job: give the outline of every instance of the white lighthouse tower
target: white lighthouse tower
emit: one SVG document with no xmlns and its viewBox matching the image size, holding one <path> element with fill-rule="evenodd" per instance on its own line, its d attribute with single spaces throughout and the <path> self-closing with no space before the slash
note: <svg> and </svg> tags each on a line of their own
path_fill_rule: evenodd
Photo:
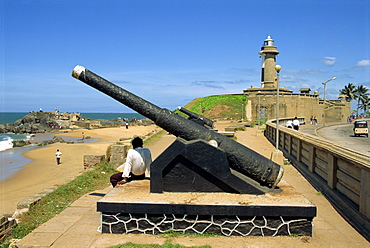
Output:
<svg viewBox="0 0 370 248">
<path fill-rule="evenodd" d="M 276 57 L 279 53 L 276 46 L 274 46 L 274 41 L 271 37 L 270 34 L 264 42 L 260 52 L 258 53 L 261 55 L 262 59 L 262 67 L 261 80 L 262 88 L 277 88 L 276 70 L 275 69 L 276 61 Z"/>
</svg>

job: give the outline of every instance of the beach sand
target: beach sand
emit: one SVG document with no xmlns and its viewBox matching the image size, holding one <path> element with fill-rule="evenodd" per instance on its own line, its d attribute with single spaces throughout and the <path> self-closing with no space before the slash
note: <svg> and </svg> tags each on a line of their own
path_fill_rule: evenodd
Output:
<svg viewBox="0 0 370 248">
<path fill-rule="evenodd" d="M 131 126 L 127 129 L 123 127 L 88 130 L 84 129 L 74 130 L 68 130 L 68 133 L 53 134 L 59 136 L 78 137 L 82 139 L 82 131 L 88 137 L 100 140 L 90 143 L 76 143 L 72 144 L 62 143 L 54 143 L 41 148 L 28 151 L 22 154 L 27 158 L 32 159 L 32 162 L 24 166 L 12 176 L 6 180 L 0 183 L 0 216 L 6 214 L 11 215 L 15 212 L 18 202 L 27 197 L 32 196 L 56 185 L 60 184 L 65 180 L 79 175 L 83 170 L 83 156 L 86 154 L 106 154 L 107 147 L 123 138 L 123 143 L 129 144 L 134 135 L 142 136 L 152 132 L 160 130 L 157 126 Z M 55 153 L 58 148 L 63 154 L 61 157 L 61 164 L 57 166 L 56 161 Z"/>
</svg>

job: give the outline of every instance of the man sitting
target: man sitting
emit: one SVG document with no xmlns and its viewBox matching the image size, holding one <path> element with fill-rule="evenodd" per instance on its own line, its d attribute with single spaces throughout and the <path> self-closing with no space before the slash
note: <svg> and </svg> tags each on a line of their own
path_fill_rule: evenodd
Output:
<svg viewBox="0 0 370 248">
<path fill-rule="evenodd" d="M 117 170 L 122 170 L 122 172 L 115 174 L 110 177 L 110 181 L 113 187 L 117 185 L 122 185 L 132 180 L 141 180 L 145 179 L 145 171 L 148 170 L 148 174 L 150 174 L 150 165 L 152 162 L 151 154 L 150 150 L 146 148 L 142 148 L 143 146 L 143 141 L 141 138 L 137 137 L 132 140 L 132 144 L 133 148 L 128 151 L 125 163 L 118 167 Z"/>
</svg>

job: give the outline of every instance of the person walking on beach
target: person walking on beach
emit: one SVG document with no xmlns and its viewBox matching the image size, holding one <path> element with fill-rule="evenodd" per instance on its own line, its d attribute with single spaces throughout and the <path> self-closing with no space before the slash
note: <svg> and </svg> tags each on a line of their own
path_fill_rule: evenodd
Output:
<svg viewBox="0 0 370 248">
<path fill-rule="evenodd" d="M 145 179 L 145 171 L 148 170 L 148 174 L 150 174 L 150 165 L 152 162 L 151 153 L 149 149 L 143 147 L 143 139 L 137 137 L 132 140 L 132 144 L 133 148 L 128 151 L 125 163 L 118 167 L 117 170 L 123 170 L 123 172 L 117 173 L 110 177 L 110 181 L 113 187 L 117 185 L 122 185 L 130 181 L 135 180 L 141 180 Z"/>
<path fill-rule="evenodd" d="M 61 161 L 60 163 L 62 153 L 58 150 L 60 149 L 57 149 L 56 153 L 55 153 L 57 165 L 61 164 Z"/>
</svg>

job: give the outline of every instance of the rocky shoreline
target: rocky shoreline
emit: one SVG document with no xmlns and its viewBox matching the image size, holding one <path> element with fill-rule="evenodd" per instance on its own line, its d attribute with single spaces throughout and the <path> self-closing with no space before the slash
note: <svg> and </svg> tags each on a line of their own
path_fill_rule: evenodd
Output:
<svg viewBox="0 0 370 248">
<path fill-rule="evenodd" d="M 23 118 L 18 120 L 14 123 L 0 124 L 0 133 L 41 133 L 59 130 L 59 129 L 68 128 L 75 122 L 79 121 L 83 119 L 79 113 L 67 113 L 69 112 L 61 113 L 59 111 L 51 112 L 45 112 L 41 111 L 35 112 L 31 112 L 23 117 Z"/>
<path fill-rule="evenodd" d="M 126 125 L 126 122 L 132 125 L 144 125 L 144 126 L 153 124 L 152 120 L 145 119 L 141 120 L 137 120 L 134 118 L 131 120 L 124 120 L 120 119 L 110 120 L 92 120 L 87 118 L 83 118 L 79 113 L 69 113 L 67 112 L 61 113 L 57 110 L 54 112 L 45 112 L 41 110 L 37 112 L 31 112 L 23 117 L 24 118 L 18 120 L 14 123 L 0 124 L 0 133 L 26 133 L 33 134 L 38 133 L 53 132 L 60 131 L 64 129 L 72 129 L 85 128 L 90 129 L 108 127 L 119 126 Z"/>
</svg>

